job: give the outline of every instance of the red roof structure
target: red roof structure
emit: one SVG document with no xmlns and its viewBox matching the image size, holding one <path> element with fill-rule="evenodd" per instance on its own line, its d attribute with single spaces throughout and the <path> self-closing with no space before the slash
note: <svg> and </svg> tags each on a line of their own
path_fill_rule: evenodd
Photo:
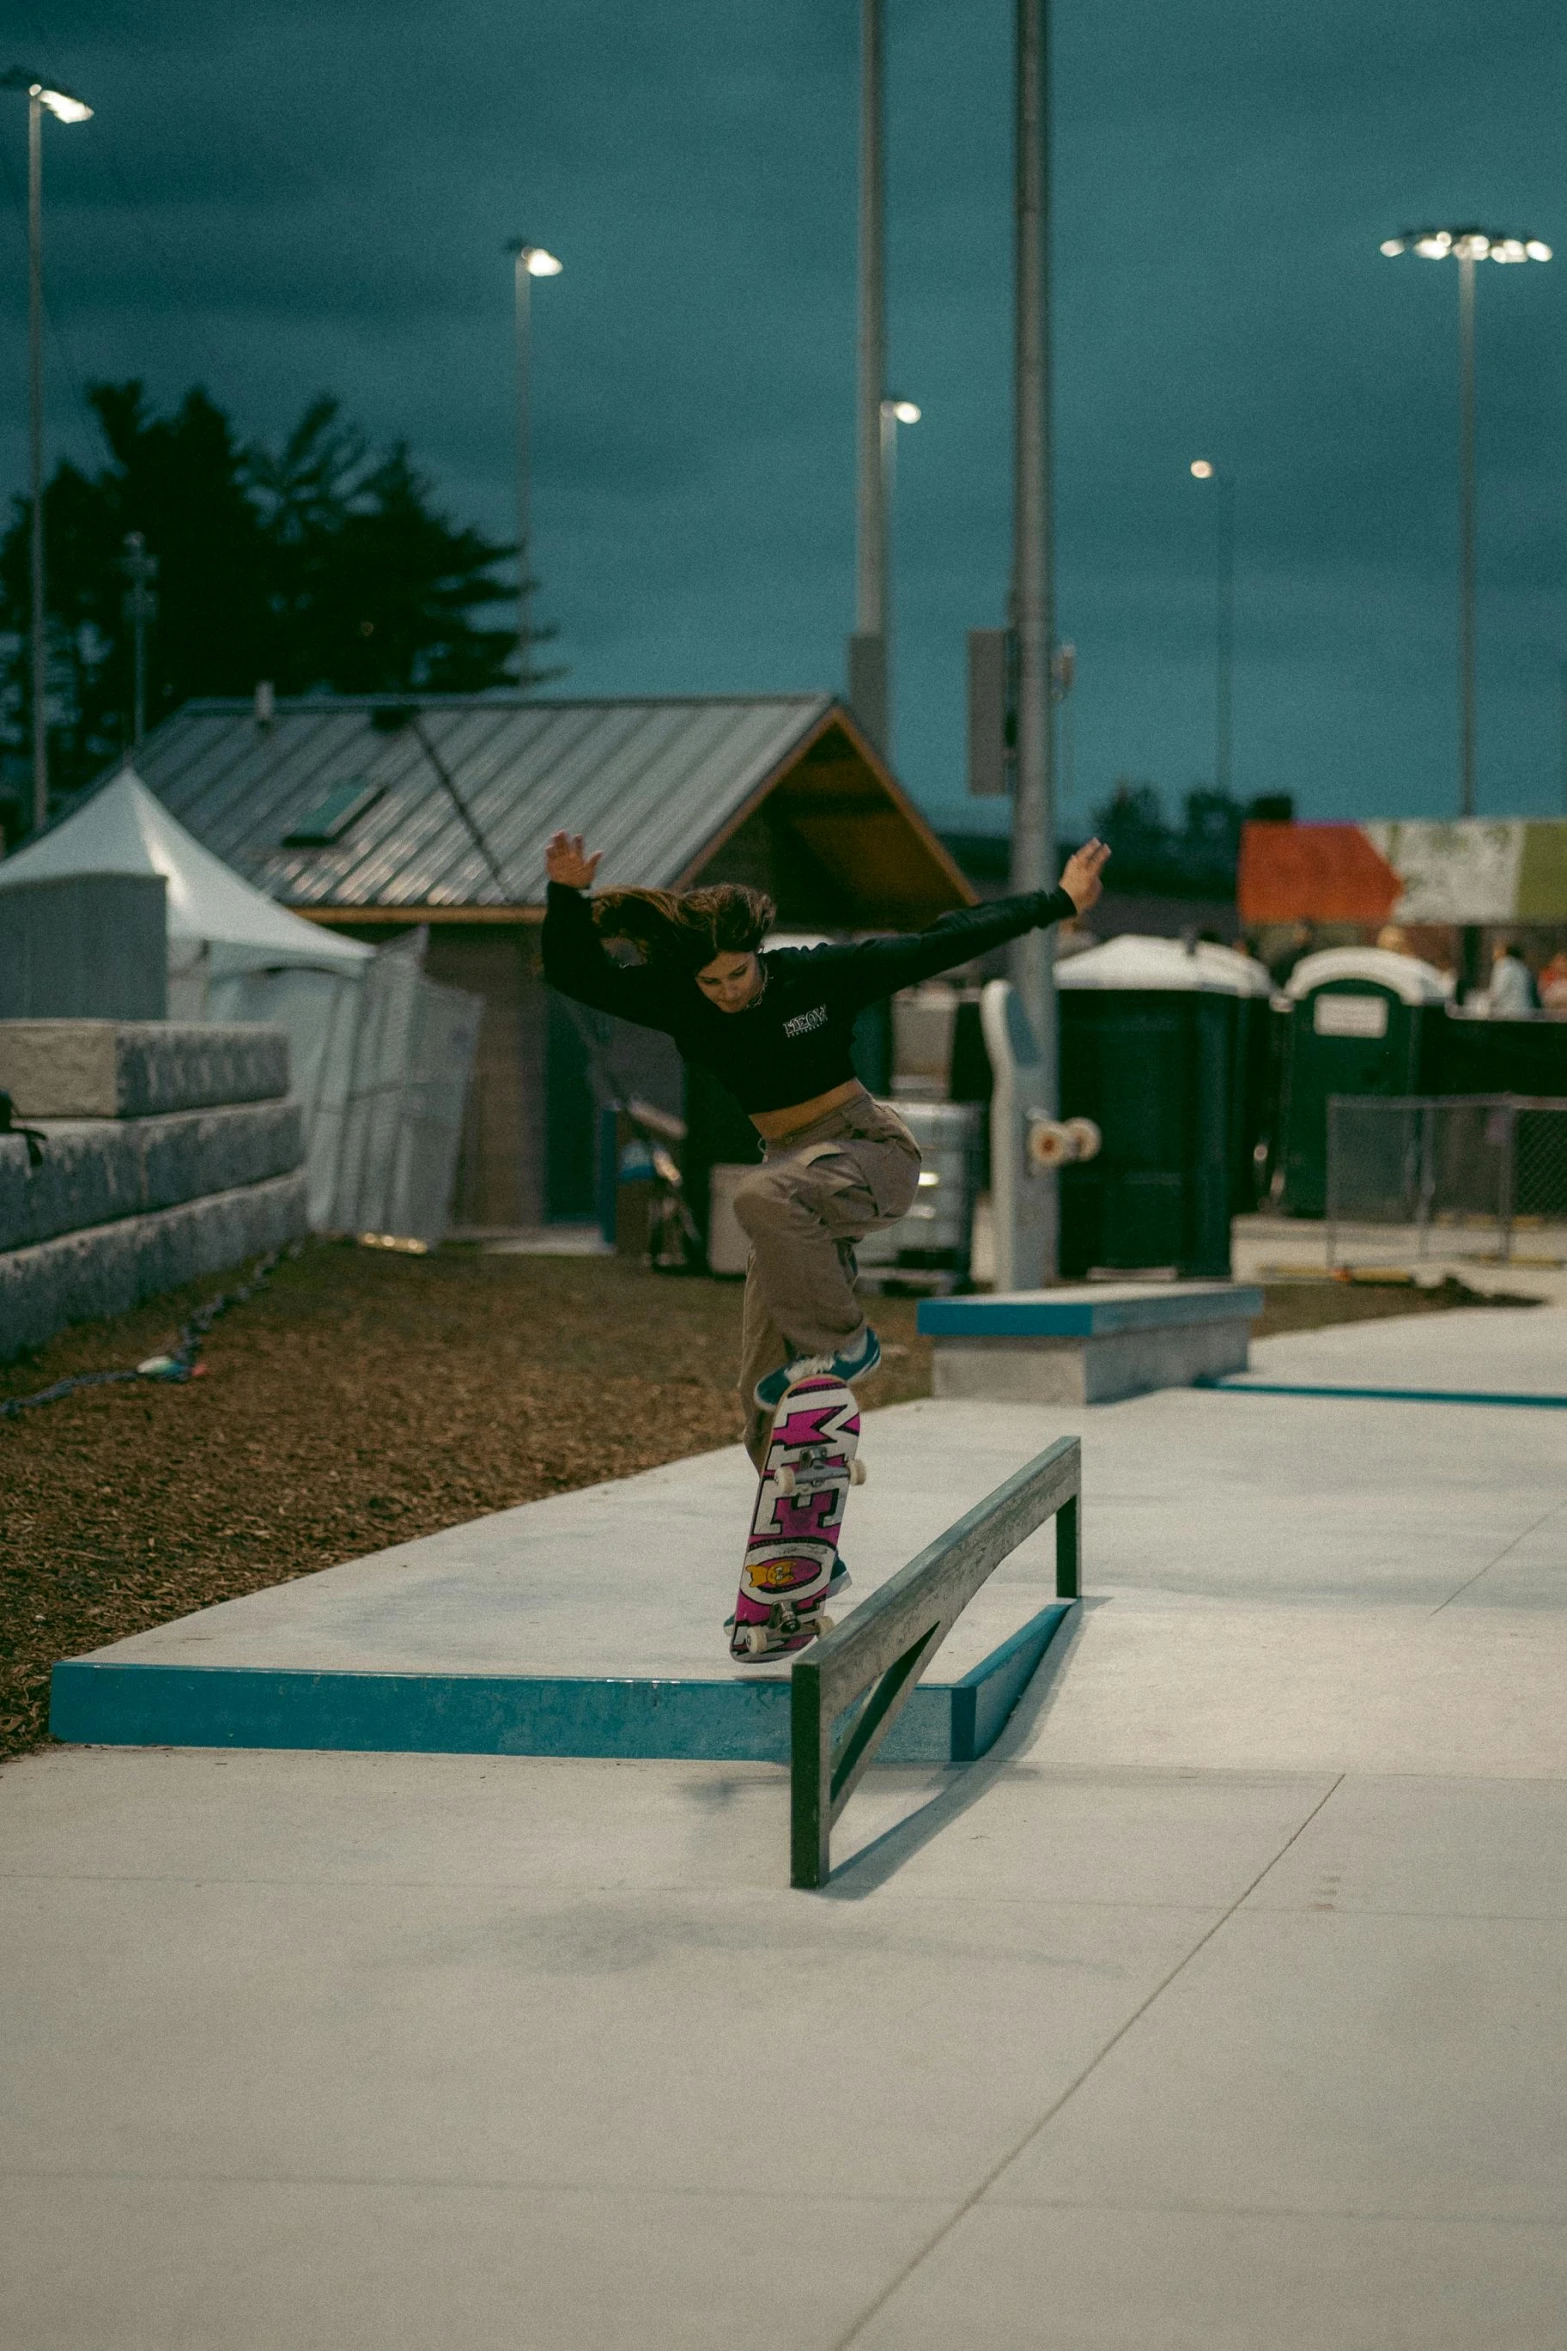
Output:
<svg viewBox="0 0 1567 2351">
<path fill-rule="evenodd" d="M 1238 875 L 1238 908 L 1243 925 L 1264 924 L 1297 920 L 1382 924 L 1404 892 L 1404 882 L 1358 825 L 1343 823 L 1250 823 L 1243 826 Z"/>
</svg>

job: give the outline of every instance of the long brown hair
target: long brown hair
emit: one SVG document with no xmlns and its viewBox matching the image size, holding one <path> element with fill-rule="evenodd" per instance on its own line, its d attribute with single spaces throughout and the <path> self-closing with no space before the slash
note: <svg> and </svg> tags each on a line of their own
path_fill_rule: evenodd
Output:
<svg viewBox="0 0 1567 2351">
<path fill-rule="evenodd" d="M 592 901 L 594 922 L 606 937 L 630 939 L 650 964 L 694 975 L 721 954 L 756 952 L 776 916 L 774 902 L 764 892 L 739 884 L 720 884 L 677 892 L 651 888 L 613 888 L 597 894 Z"/>
</svg>

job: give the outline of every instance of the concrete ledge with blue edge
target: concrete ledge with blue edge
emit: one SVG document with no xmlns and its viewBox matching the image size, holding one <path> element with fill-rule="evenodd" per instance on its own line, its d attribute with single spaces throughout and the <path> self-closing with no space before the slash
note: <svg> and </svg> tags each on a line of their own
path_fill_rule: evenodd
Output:
<svg viewBox="0 0 1567 2351">
<path fill-rule="evenodd" d="M 1104 1283 L 922 1300 L 918 1310 L 918 1328 L 934 1340 L 933 1386 L 936 1397 L 1063 1405 L 1107 1402 L 1161 1388 L 1203 1383 L 1248 1369 L 1250 1332 L 1263 1311 L 1263 1292 L 1256 1287 L 1218 1282 Z"/>
<path fill-rule="evenodd" d="M 732 1668 L 721 1620 L 732 1609 L 755 1474 L 738 1446 L 517 1508 L 221 1604 L 55 1667 L 50 1724 L 55 1738 L 81 1744 L 276 1748 L 789 1762 L 791 1690 L 787 1665 Z M 1019 1545 L 963 1612 L 878 1753 L 885 1762 L 963 1763 L 986 1753 L 1072 1608 L 1056 1596 L 1054 1553 L 1042 1532 Z M 869 1414 L 862 1443 L 869 1481 L 852 1495 L 843 1539 L 854 1585 L 832 1611 L 839 1622 L 1017 1471 L 1038 1445 L 1034 1430 L 1004 1429 L 984 1444 L 944 1424 L 931 1402 Z"/>
</svg>

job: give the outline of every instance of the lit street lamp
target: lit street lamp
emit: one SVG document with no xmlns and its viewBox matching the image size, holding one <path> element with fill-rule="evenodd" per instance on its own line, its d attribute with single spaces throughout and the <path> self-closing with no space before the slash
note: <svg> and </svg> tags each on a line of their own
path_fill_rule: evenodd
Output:
<svg viewBox="0 0 1567 2351">
<path fill-rule="evenodd" d="M 1199 481 L 1213 483 L 1216 493 L 1216 693 L 1215 790 L 1229 794 L 1232 778 L 1232 731 L 1234 644 L 1235 483 L 1233 476 L 1220 473 L 1210 460 L 1200 459 L 1191 463 L 1190 474 Z"/>
<path fill-rule="evenodd" d="M 26 93 L 29 102 L 28 119 L 29 348 L 31 557 L 30 648 L 33 754 L 33 825 L 36 832 L 46 823 L 48 804 L 47 712 L 47 644 L 44 547 L 44 419 L 42 251 L 42 118 L 45 111 L 66 125 L 90 120 L 93 110 L 78 97 L 19 67 L 0 75 L 0 89 Z"/>
<path fill-rule="evenodd" d="M 558 276 L 564 267 L 560 260 L 543 248 L 516 239 L 507 246 L 515 262 L 516 416 L 516 481 L 519 578 L 518 601 L 519 689 L 526 691 L 530 671 L 530 602 L 533 586 L 530 564 L 531 504 L 530 481 L 530 394 L 531 280 Z"/>
<path fill-rule="evenodd" d="M 1538 239 L 1502 234 L 1471 226 L 1412 228 L 1382 242 L 1380 251 L 1391 259 L 1410 251 L 1428 260 L 1456 259 L 1459 265 L 1459 407 L 1460 411 L 1459 552 L 1459 768 L 1461 816 L 1473 816 L 1475 805 L 1475 712 L 1474 653 L 1476 468 L 1475 463 L 1475 263 L 1486 258 L 1505 265 L 1550 261 L 1552 248 Z"/>
<path fill-rule="evenodd" d="M 922 420 L 920 406 L 905 398 L 889 396 L 880 400 L 878 414 L 878 508 L 876 523 L 879 540 L 876 557 L 878 624 L 874 632 L 879 648 L 880 724 L 873 723 L 874 738 L 889 762 L 892 758 L 894 733 L 892 659 L 893 615 L 891 586 L 892 570 L 892 523 L 896 478 L 897 433 L 900 425 L 909 426 Z"/>
</svg>

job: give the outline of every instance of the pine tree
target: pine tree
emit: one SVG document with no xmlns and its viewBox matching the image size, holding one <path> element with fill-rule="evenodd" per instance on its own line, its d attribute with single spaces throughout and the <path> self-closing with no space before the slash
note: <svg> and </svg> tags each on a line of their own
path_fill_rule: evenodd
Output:
<svg viewBox="0 0 1567 2351">
<path fill-rule="evenodd" d="M 404 443 L 377 452 L 328 394 L 316 397 L 278 449 L 242 446 L 227 415 L 197 387 L 166 417 L 150 411 L 140 382 L 95 386 L 90 394 L 109 458 L 94 475 L 63 461 L 46 488 L 52 784 L 58 794 L 83 785 L 128 742 L 132 656 L 121 561 L 126 533 L 138 530 L 159 565 L 157 616 L 149 638 L 148 725 L 194 696 L 247 694 L 265 677 L 281 692 L 467 692 L 516 682 L 516 630 L 483 622 L 495 608 L 514 609 L 515 589 L 494 574 L 516 551 L 444 515 Z M 30 514 L 19 499 L 0 551 L 0 627 L 10 639 L 0 671 L 0 744 L 20 752 L 30 727 L 27 644 Z M 530 663 L 525 685 L 562 674 Z"/>
</svg>

